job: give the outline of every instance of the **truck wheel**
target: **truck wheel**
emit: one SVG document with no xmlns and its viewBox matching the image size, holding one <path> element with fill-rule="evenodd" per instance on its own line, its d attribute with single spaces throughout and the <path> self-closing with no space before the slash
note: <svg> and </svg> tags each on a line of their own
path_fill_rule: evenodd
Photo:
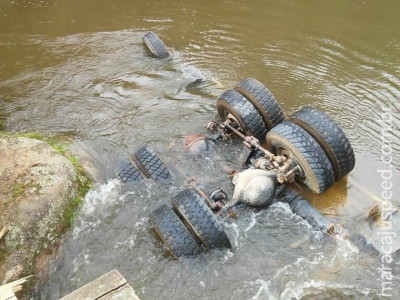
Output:
<svg viewBox="0 0 400 300">
<path fill-rule="evenodd" d="M 150 178 L 156 181 L 167 181 L 171 179 L 171 175 L 169 170 L 153 150 L 147 146 L 143 146 L 137 150 L 134 154 L 138 165 L 140 169 L 147 178 Z"/>
<path fill-rule="evenodd" d="M 353 150 L 349 141 L 339 125 L 329 116 L 325 113 L 313 107 L 305 107 L 294 113 L 290 118 L 290 120 L 304 129 L 316 140 L 325 152 L 331 163 L 335 176 L 335 180 L 338 181 L 353 170 L 355 163 L 355 158 Z"/>
<path fill-rule="evenodd" d="M 154 32 L 150 31 L 143 36 L 143 41 L 147 47 L 147 48 L 155 58 L 166 58 L 170 55 L 166 47 L 160 38 Z"/>
<path fill-rule="evenodd" d="M 334 176 L 331 164 L 327 156 L 321 147 L 308 132 L 297 125 L 288 121 L 284 121 L 276 126 L 268 132 L 266 142 L 268 150 L 278 155 L 285 155 L 293 158 L 301 168 L 301 175 L 295 177 L 301 182 L 307 186 L 312 191 L 318 194 L 322 193 L 332 185 L 334 181 Z"/>
<path fill-rule="evenodd" d="M 121 161 L 118 166 L 117 169 L 116 174 L 122 181 L 126 183 L 131 182 L 135 182 L 143 180 L 143 178 L 139 171 L 136 168 L 129 159 L 124 159 L 126 160 Z"/>
<path fill-rule="evenodd" d="M 252 78 L 246 78 L 239 82 L 238 84 L 234 89 L 248 99 L 255 107 L 262 117 L 266 127 L 268 131 L 284 120 L 284 115 L 282 110 L 279 104 L 271 92 L 261 83 L 257 80 Z"/>
<path fill-rule="evenodd" d="M 219 116 L 224 120 L 228 119 L 230 117 L 234 119 L 238 123 L 245 135 L 249 136 L 252 135 L 261 141 L 265 141 L 265 137 L 267 130 L 261 116 L 254 106 L 243 96 L 238 92 L 234 90 L 226 90 L 218 99 L 216 104 Z"/>
<path fill-rule="evenodd" d="M 172 202 L 172 206 L 176 213 L 181 216 L 185 223 L 202 243 L 207 249 L 222 248 L 232 248 L 230 241 L 222 227 L 211 211 L 204 202 L 204 201 L 196 191 L 192 189 L 186 189 L 173 198 Z"/>
<path fill-rule="evenodd" d="M 182 256 L 186 256 L 195 255 L 201 253 L 202 249 L 179 218 L 171 208 L 165 204 L 164 204 L 152 212 L 149 217 L 150 224 L 152 225 L 154 229 L 157 234 L 168 248 L 173 255 L 177 257 Z"/>
</svg>

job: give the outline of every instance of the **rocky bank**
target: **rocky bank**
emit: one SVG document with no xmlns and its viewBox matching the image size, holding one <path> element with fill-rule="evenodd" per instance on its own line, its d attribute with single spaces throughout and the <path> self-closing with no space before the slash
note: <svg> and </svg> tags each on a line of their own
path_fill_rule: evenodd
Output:
<svg viewBox="0 0 400 300">
<path fill-rule="evenodd" d="M 75 209 L 89 184 L 90 179 L 80 170 L 75 158 L 63 156 L 64 151 L 59 148 L 55 148 L 43 141 L 31 138 L 0 135 L 0 229 L 4 226 L 9 227 L 9 232 L 0 242 L 0 285 L 28 275 L 37 275 L 42 268 L 47 256 L 56 249 L 62 234 L 69 225 Z"/>
</svg>

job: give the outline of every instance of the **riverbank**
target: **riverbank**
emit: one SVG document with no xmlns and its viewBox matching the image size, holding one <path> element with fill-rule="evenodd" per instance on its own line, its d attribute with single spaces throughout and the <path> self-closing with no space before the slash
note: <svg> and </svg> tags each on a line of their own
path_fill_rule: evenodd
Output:
<svg viewBox="0 0 400 300">
<path fill-rule="evenodd" d="M 0 133 L 0 227 L 5 226 L 10 230 L 0 242 L 0 285 L 26 276 L 33 275 L 32 279 L 20 299 L 28 298 L 40 276 L 41 272 L 49 258 L 56 253 L 61 240 L 72 224 L 76 211 L 82 202 L 83 197 L 92 186 L 92 180 L 79 163 L 77 158 L 67 154 L 61 141 L 56 138 L 49 138 L 36 134 L 9 135 L 5 133 Z"/>
</svg>

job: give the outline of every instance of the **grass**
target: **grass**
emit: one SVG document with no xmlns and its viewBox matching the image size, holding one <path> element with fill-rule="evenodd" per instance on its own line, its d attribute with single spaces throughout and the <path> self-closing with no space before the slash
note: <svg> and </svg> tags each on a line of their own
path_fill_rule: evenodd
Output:
<svg viewBox="0 0 400 300">
<path fill-rule="evenodd" d="M 66 151 L 63 146 L 62 139 L 59 137 L 47 137 L 41 134 L 32 132 L 27 132 L 29 133 L 21 133 L 16 135 L 19 137 L 25 137 L 38 140 L 43 141 L 47 143 L 51 146 L 58 152 L 68 158 L 69 157 L 65 155 Z"/>
<path fill-rule="evenodd" d="M 75 213 L 82 204 L 82 198 L 77 196 L 76 196 L 67 206 L 64 212 L 63 219 L 63 227 L 65 228 L 69 228 L 73 223 L 75 219 Z"/>
<path fill-rule="evenodd" d="M 15 198 L 16 198 L 23 195 L 27 189 L 35 188 L 38 192 L 41 188 L 40 184 L 29 181 L 31 182 L 20 184 L 14 184 L 12 192 L 12 197 Z"/>
</svg>

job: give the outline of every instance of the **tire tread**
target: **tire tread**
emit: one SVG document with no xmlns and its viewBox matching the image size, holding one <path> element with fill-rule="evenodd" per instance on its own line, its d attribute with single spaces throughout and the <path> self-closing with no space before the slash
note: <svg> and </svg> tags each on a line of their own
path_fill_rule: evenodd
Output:
<svg viewBox="0 0 400 300">
<path fill-rule="evenodd" d="M 170 56 L 169 52 L 161 39 L 154 32 L 150 31 L 143 35 L 143 40 L 145 44 L 154 57 L 159 58 L 166 58 Z"/>
<path fill-rule="evenodd" d="M 171 179 L 171 174 L 169 170 L 166 166 L 157 155 L 151 148 L 147 146 L 143 146 L 136 151 L 134 155 L 142 171 L 152 179 L 156 181 L 162 180 L 167 181 Z"/>
<path fill-rule="evenodd" d="M 256 108 L 259 112 L 263 119 L 268 131 L 284 120 L 284 114 L 279 104 L 269 89 L 265 87 L 262 83 L 257 80 L 253 78 L 246 78 L 239 82 L 234 89 L 240 93 L 250 101 Z"/>
<path fill-rule="evenodd" d="M 124 159 L 126 160 L 121 161 L 118 166 L 116 172 L 117 177 L 119 177 L 122 181 L 126 183 L 131 182 L 137 182 L 143 180 L 143 176 L 141 174 L 129 159 Z"/>
<path fill-rule="evenodd" d="M 195 255 L 200 253 L 204 250 L 199 246 L 194 238 L 179 218 L 171 208 L 165 204 L 163 204 L 157 209 L 152 212 L 149 217 L 150 222 L 157 230 L 163 240 L 167 245 L 172 254 L 176 256 L 188 256 Z"/>
<path fill-rule="evenodd" d="M 351 145 L 345 134 L 338 124 L 329 116 L 325 113 L 313 107 L 304 107 L 291 116 L 291 121 L 295 123 L 311 134 L 324 150 L 328 157 L 332 165 L 334 172 L 336 181 L 342 178 L 352 171 L 355 165 L 355 158 L 352 146 Z"/>
<path fill-rule="evenodd" d="M 207 206 L 204 201 L 197 192 L 191 189 L 187 189 L 179 193 L 172 201 L 172 205 L 177 214 L 181 214 L 195 229 L 198 235 L 198 239 L 201 240 L 208 249 L 219 248 L 232 248 L 230 241 L 221 225 Z"/>
<path fill-rule="evenodd" d="M 217 101 L 217 105 L 219 116 L 223 119 L 225 118 L 224 111 L 227 110 L 229 111 L 233 109 L 241 120 L 237 120 L 243 123 L 245 128 L 242 128 L 246 135 L 252 135 L 261 141 L 265 141 L 265 138 L 267 130 L 265 126 L 264 122 L 260 114 L 251 102 L 250 102 L 242 95 L 238 92 L 234 90 L 230 89 L 225 92 L 221 95 Z"/>
<path fill-rule="evenodd" d="M 320 194 L 330 187 L 334 181 L 334 176 L 331 164 L 327 156 L 321 147 L 309 133 L 297 125 L 288 121 L 284 121 L 273 128 L 267 135 L 267 147 L 273 151 L 273 150 L 270 144 L 269 137 L 274 134 L 281 136 L 296 148 L 306 160 L 313 172 L 318 183 L 318 190 L 313 191 Z"/>
</svg>

